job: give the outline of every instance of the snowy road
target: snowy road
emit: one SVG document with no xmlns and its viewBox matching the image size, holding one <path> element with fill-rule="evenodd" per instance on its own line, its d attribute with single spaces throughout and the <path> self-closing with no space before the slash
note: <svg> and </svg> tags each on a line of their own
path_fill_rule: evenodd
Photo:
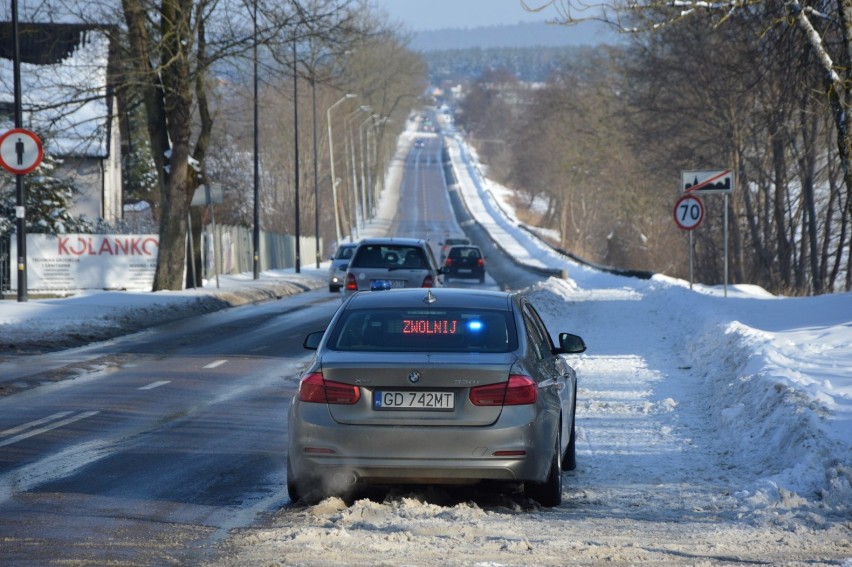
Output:
<svg viewBox="0 0 852 567">
<path fill-rule="evenodd" d="M 583 564 L 633 565 L 643 563 L 675 565 L 852 565 L 852 479 L 849 369 L 852 352 L 849 294 L 801 299 L 778 298 L 748 286 L 733 288 L 727 298 L 714 289 L 690 290 L 684 282 L 660 276 L 646 281 L 605 274 L 556 258 L 538 243 L 531 242 L 516 219 L 501 217 L 505 206 L 485 206 L 505 190 L 482 177 L 466 145 L 447 136 L 460 193 L 479 226 L 524 263 L 567 269 L 568 279 L 552 279 L 527 289 L 552 332 L 571 331 L 585 337 L 589 352 L 571 359 L 578 373 L 578 469 L 565 474 L 563 505 L 543 510 L 531 502 L 476 490 L 404 489 L 348 505 L 332 498 L 310 508 L 283 508 L 259 526 L 235 532 L 228 542 L 227 557 L 216 564 L 347 565 L 451 565 L 484 567 Z"/>
<path fill-rule="evenodd" d="M 794 464 L 773 458 L 761 438 L 731 440 L 752 432 L 731 430 L 723 421 L 734 410 L 724 409 L 717 392 L 738 378 L 742 354 L 725 348 L 731 337 L 712 337 L 714 314 L 727 308 L 714 297 L 700 297 L 666 281 L 643 282 L 610 276 L 590 275 L 583 289 L 571 281 L 553 279 L 528 291 L 552 330 L 571 330 L 585 336 L 590 351 L 574 360 L 580 382 L 578 414 L 578 469 L 565 475 L 565 502 L 556 509 L 540 509 L 531 502 L 479 492 L 449 492 L 439 489 L 399 490 L 375 500 L 362 499 L 349 506 L 334 498 L 308 508 L 285 508 L 269 519 L 267 526 L 242 530 L 230 539 L 228 564 L 343 565 L 556 565 L 602 563 L 628 566 L 636 563 L 699 564 L 851 565 L 852 551 L 849 506 L 830 506 L 817 494 L 796 494 L 776 487 L 768 476 Z M 715 359 L 712 367 L 699 363 Z"/>
<path fill-rule="evenodd" d="M 147 523 L 169 536 L 152 543 L 150 556 L 209 558 L 209 565 L 351 566 L 355 565 L 484 567 L 587 564 L 744 565 L 852 565 L 852 295 L 843 293 L 803 298 L 777 297 L 751 286 L 733 286 L 725 298 L 720 290 L 658 275 L 649 281 L 613 276 L 569 262 L 534 242 L 514 243 L 530 236 L 514 219 L 487 219 L 503 207 L 483 211 L 477 203 L 498 193 L 498 186 L 479 178 L 476 167 L 458 168 L 459 190 L 478 225 L 516 257 L 564 270 L 568 275 L 526 288 L 552 332 L 571 331 L 585 337 L 589 352 L 570 358 L 578 373 L 578 469 L 564 475 L 564 504 L 547 510 L 512 494 L 499 494 L 482 489 L 399 488 L 348 504 L 332 498 L 310 507 L 257 508 L 248 497 L 233 509 L 217 507 L 213 516 L 233 514 L 220 534 L 219 546 L 192 549 L 187 542 L 217 527 L 168 517 Z M 93 293 L 71 299 L 5 305 L 0 318 L 6 336 L 51 343 L 84 325 L 93 334 L 108 333 L 117 320 L 130 329 L 168 312 L 205 310 L 194 293 L 138 294 Z M 115 530 L 99 540 L 83 538 L 77 548 L 101 558 L 105 549 L 127 552 L 132 564 L 169 564 L 181 561 L 148 561 L 134 553 L 134 537 L 144 533 L 110 521 L 115 508 L 110 501 L 108 508 L 91 515 Z M 233 295 L 251 288 L 251 278 L 232 278 Z M 16 369 L 17 357 L 0 364 L 0 376 Z M 0 564 L 11 542 L 8 531 L 0 541 Z M 13 516 L 14 529 L 26 532 L 28 526 Z M 394 214 L 396 199 L 382 202 L 384 208 Z M 55 514 L 52 500 L 42 502 L 47 514 Z M 286 501 L 282 477 L 277 479 L 281 501 Z M 452 146 L 453 161 L 465 153 Z M 17 543 L 38 545 L 25 535 Z M 30 565 L 33 554 L 20 563 Z"/>
</svg>

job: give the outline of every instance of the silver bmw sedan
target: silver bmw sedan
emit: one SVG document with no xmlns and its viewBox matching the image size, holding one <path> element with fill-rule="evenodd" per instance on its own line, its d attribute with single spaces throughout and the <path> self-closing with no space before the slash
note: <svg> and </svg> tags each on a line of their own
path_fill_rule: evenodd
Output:
<svg viewBox="0 0 852 567">
<path fill-rule="evenodd" d="M 467 289 L 434 288 L 359 292 L 342 303 L 325 331 L 309 334 L 303 345 L 317 352 L 304 372 L 289 411 L 288 491 L 292 501 L 315 502 L 329 495 L 345 495 L 366 484 L 474 484 L 484 480 L 523 483 L 525 495 L 548 508 L 562 503 L 562 471 L 575 468 L 575 419 L 577 378 L 565 355 L 585 352 L 586 346 L 579 336 L 560 332 L 557 347 L 531 302 L 523 294 Z"/>
</svg>

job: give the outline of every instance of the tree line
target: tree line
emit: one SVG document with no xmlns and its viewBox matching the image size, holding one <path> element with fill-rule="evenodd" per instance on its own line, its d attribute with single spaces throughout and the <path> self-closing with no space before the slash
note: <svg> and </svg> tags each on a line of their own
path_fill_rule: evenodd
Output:
<svg viewBox="0 0 852 567">
<path fill-rule="evenodd" d="M 225 202 L 214 207 L 216 221 L 261 228 L 265 231 L 317 237 L 330 244 L 370 214 L 368 207 L 378 182 L 411 110 L 419 105 L 425 86 L 425 68 L 373 0 L 90 0 L 44 0 L 28 3 L 20 19 L 37 21 L 45 14 L 62 21 L 85 22 L 110 34 L 110 88 L 117 100 L 121 127 L 125 200 L 150 202 L 159 235 L 160 249 L 153 290 L 182 289 L 190 276 L 203 271 L 188 269 L 188 262 L 200 263 L 200 246 L 195 246 L 195 258 L 188 258 L 187 231 L 191 225 L 197 240 L 208 209 L 189 206 L 197 187 L 218 183 L 224 188 Z M 335 181 L 331 180 L 331 153 L 335 159 Z M 314 251 L 304 251 L 305 260 L 314 261 Z M 333 115 L 327 110 L 341 100 Z M 360 176 L 346 174 L 359 167 Z"/>
<path fill-rule="evenodd" d="M 554 230 L 556 243 L 590 260 L 619 267 L 648 270 L 688 278 L 688 237 L 672 221 L 682 170 L 735 169 L 738 188 L 727 201 L 719 195 L 706 195 L 704 223 L 695 231 L 695 279 L 710 285 L 724 281 L 724 205 L 728 206 L 730 282 L 757 284 L 777 293 L 808 294 L 852 289 L 852 230 L 843 136 L 847 136 L 837 99 L 831 93 L 819 55 L 796 25 L 769 26 L 775 19 L 764 11 L 733 11 L 722 25 L 705 18 L 691 18 L 632 37 L 624 45 L 582 50 L 563 63 L 544 85 L 534 88 L 504 70 L 489 70 L 473 83 L 459 107 L 458 121 L 473 137 L 492 174 L 517 191 L 517 198 L 530 212 L 526 222 Z"/>
</svg>

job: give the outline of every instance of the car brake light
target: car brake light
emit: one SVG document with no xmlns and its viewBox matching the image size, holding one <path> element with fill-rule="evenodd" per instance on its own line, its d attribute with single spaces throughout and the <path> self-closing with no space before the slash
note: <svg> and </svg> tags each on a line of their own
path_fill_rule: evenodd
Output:
<svg viewBox="0 0 852 567">
<path fill-rule="evenodd" d="M 484 267 L 484 261 L 482 258 L 478 258 L 477 261 L 477 265 L 480 267 Z"/>
<path fill-rule="evenodd" d="M 475 387 L 470 390 L 469 397 L 472 404 L 479 406 L 523 405 L 535 403 L 537 399 L 537 385 L 531 378 L 521 375 L 510 375 L 507 382 Z"/>
<path fill-rule="evenodd" d="M 445 261 L 445 266 L 451 266 L 453 262 L 452 259 L 448 258 Z"/>
<path fill-rule="evenodd" d="M 356 386 L 349 385 L 343 383 L 325 380 L 321 372 L 314 372 L 307 376 L 300 382 L 299 389 L 299 400 L 303 402 L 337 404 L 355 404 L 360 398 L 360 389 Z"/>
<path fill-rule="evenodd" d="M 434 283 L 433 276 L 430 274 L 424 278 L 421 287 L 425 288 L 429 288 L 434 287 Z"/>
<path fill-rule="evenodd" d="M 353 274 L 348 273 L 346 279 L 346 290 L 351 291 L 358 291 L 357 283 L 355 278 Z"/>
</svg>

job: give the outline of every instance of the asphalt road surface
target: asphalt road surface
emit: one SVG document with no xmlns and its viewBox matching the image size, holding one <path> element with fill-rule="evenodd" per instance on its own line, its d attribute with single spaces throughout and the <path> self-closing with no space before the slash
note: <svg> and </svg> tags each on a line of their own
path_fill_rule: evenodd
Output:
<svg viewBox="0 0 852 567">
<path fill-rule="evenodd" d="M 101 344 L 35 356 L 13 356 L 4 363 L 5 379 L 34 384 L 0 400 L 0 565 L 96 564 L 196 564 L 215 560 L 216 547 L 233 528 L 250 526 L 288 505 L 285 474 L 287 405 L 310 353 L 301 347 L 306 333 L 324 328 L 341 298 L 326 291 L 312 291 L 276 301 L 222 311 L 172 323 Z M 472 223 L 457 221 L 442 169 L 440 138 L 431 137 L 422 148 L 411 147 L 401 184 L 399 210 L 391 234 L 429 239 L 436 248 L 445 235 L 466 233 L 485 250 L 489 275 L 484 288 L 509 287 L 504 282 L 533 282 L 538 276 L 519 272 Z M 452 281 L 447 285 L 479 287 L 478 282 Z"/>
</svg>

